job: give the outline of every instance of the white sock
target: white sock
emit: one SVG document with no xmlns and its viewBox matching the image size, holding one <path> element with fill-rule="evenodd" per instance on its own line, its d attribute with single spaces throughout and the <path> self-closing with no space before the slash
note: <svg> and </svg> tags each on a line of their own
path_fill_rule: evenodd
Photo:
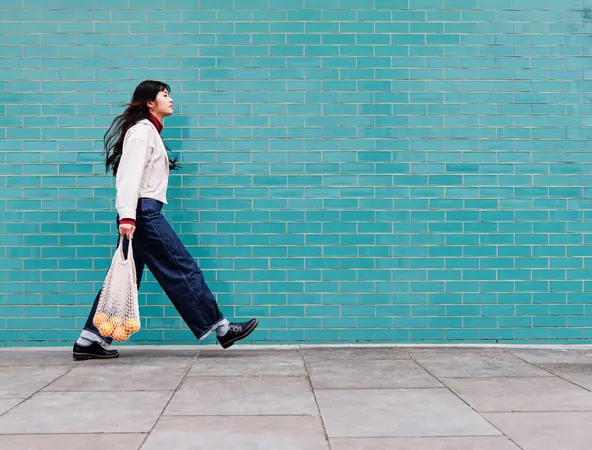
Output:
<svg viewBox="0 0 592 450">
<path fill-rule="evenodd" d="M 102 347 L 106 349 L 111 345 L 100 336 L 92 332 L 85 330 L 83 330 L 80 335 L 76 343 L 84 347 L 92 345 L 95 342 L 102 346 Z"/>
<path fill-rule="evenodd" d="M 83 347 L 87 347 L 91 345 L 95 341 L 93 341 L 84 337 L 79 337 L 75 343 Z"/>
<path fill-rule="evenodd" d="M 216 333 L 218 337 L 221 337 L 225 335 L 229 330 L 229 323 L 227 319 L 224 319 L 216 329 Z"/>
</svg>

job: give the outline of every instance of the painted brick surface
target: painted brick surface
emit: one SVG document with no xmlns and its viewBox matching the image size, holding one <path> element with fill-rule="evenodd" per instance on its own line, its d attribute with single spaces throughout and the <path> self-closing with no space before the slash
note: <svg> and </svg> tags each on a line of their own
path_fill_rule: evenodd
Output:
<svg viewBox="0 0 592 450">
<path fill-rule="evenodd" d="M 80 0 L 1 0 L 0 54 L 0 345 L 69 345 L 79 331 L 108 266 L 115 242 L 113 179 L 104 174 L 100 150 L 102 134 L 138 82 L 149 77 L 170 82 L 178 113 L 167 121 L 164 136 L 184 168 L 172 176 L 166 214 L 202 268 L 225 313 L 232 318 L 261 317 L 261 328 L 253 336 L 256 343 L 333 342 L 582 342 L 592 338 L 591 171 L 590 139 L 592 78 L 590 0 Z M 133 340 L 142 343 L 187 343 L 195 340 L 148 272 L 139 297 L 145 327 Z"/>
</svg>

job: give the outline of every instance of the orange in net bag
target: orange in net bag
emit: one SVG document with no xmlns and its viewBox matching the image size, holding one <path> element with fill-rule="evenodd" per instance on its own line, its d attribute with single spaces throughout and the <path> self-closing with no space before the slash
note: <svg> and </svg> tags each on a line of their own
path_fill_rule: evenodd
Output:
<svg viewBox="0 0 592 450">
<path fill-rule="evenodd" d="M 113 257 L 111 265 L 103 284 L 96 312 L 93 318 L 93 323 L 98 329 L 100 334 L 104 337 L 110 337 L 119 342 L 127 341 L 131 335 L 139 331 L 141 327 L 140 320 L 138 298 L 136 269 L 134 261 L 132 240 L 129 241 L 128 258 L 125 259 L 123 251 L 123 238 Z"/>
</svg>

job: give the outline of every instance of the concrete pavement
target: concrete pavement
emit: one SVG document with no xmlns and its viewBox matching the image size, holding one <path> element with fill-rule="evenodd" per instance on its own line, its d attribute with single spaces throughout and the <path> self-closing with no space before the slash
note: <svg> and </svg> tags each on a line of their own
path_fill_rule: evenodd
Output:
<svg viewBox="0 0 592 450">
<path fill-rule="evenodd" d="M 204 449 L 273 450 L 588 450 L 592 441 L 592 349 L 585 347 L 553 348 L 425 347 L 372 346 L 364 347 L 242 347 L 238 345 L 227 351 L 206 347 L 123 347 L 120 358 L 107 361 L 72 362 L 69 348 L 47 349 L 0 349 L 0 450 L 191 450 Z"/>
</svg>

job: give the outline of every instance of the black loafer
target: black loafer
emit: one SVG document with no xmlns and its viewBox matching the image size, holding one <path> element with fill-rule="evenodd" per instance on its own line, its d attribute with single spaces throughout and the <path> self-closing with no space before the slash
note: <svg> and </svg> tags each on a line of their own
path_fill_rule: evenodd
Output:
<svg viewBox="0 0 592 450">
<path fill-rule="evenodd" d="M 99 343 L 94 342 L 89 346 L 81 346 L 77 344 L 74 344 L 73 351 L 73 359 L 77 361 L 93 359 L 106 359 L 115 358 L 119 356 L 119 352 L 114 349 L 106 349 L 102 347 Z"/>
<path fill-rule="evenodd" d="M 217 338 L 223 349 L 229 348 L 231 346 L 237 341 L 245 338 L 249 335 L 255 330 L 258 325 L 258 319 L 251 319 L 250 321 L 241 323 L 229 323 L 229 330 L 224 336 L 220 336 Z"/>
</svg>

